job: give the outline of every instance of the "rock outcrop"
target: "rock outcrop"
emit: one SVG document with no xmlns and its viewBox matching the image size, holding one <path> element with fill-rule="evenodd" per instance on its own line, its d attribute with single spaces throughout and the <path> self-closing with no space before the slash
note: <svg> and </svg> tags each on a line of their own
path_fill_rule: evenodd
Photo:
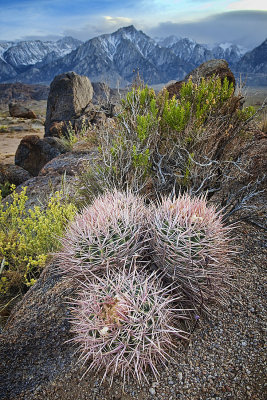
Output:
<svg viewBox="0 0 267 400">
<path fill-rule="evenodd" d="M 45 126 L 45 136 L 55 136 L 55 123 L 63 123 L 62 127 L 64 135 L 64 130 L 69 121 L 73 122 L 81 116 L 84 110 L 92 100 L 93 96 L 93 88 L 90 81 L 87 77 L 78 75 L 74 72 L 70 72 L 56 76 L 50 86 L 50 90 L 48 98 Z"/>
<path fill-rule="evenodd" d="M 39 176 L 50 176 L 50 177 L 58 175 L 63 176 L 61 175 L 74 176 L 82 169 L 84 162 L 89 161 L 95 156 L 97 156 L 97 152 L 92 151 L 87 153 L 77 152 L 69 152 L 61 155 L 53 159 L 46 164 L 40 171 Z"/>
<path fill-rule="evenodd" d="M 9 112 L 11 117 L 23 118 L 28 119 L 36 119 L 37 117 L 35 113 L 31 110 L 17 103 L 10 103 L 9 106 Z"/>
<path fill-rule="evenodd" d="M 21 101 L 28 100 L 46 100 L 48 96 L 49 88 L 48 86 L 40 85 L 29 85 L 18 82 L 14 83 L 0 84 L 0 102 L 11 102 L 17 100 Z"/>
<path fill-rule="evenodd" d="M 36 135 L 26 135 L 21 141 L 16 152 L 15 157 L 15 164 L 23 168 L 27 171 L 33 176 L 37 176 L 39 172 L 45 164 L 62 153 L 66 152 L 65 147 L 55 138 L 47 138 L 41 139 Z"/>
<path fill-rule="evenodd" d="M 171 98 L 174 95 L 178 97 L 183 83 L 189 81 L 187 80 L 192 79 L 192 82 L 197 83 L 202 77 L 206 79 L 212 77 L 213 75 L 220 78 L 222 83 L 226 77 L 231 84 L 232 82 L 235 88 L 235 78 L 231 70 L 228 65 L 227 61 L 221 59 L 219 60 L 211 60 L 204 63 L 192 71 L 181 81 L 176 82 L 167 86 L 166 88 L 168 91 Z"/>
</svg>

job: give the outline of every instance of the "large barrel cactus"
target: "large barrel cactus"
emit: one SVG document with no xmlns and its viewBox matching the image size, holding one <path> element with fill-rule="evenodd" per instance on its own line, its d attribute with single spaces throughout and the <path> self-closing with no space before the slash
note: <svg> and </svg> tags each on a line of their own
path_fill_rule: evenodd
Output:
<svg viewBox="0 0 267 400">
<path fill-rule="evenodd" d="M 216 211 L 213 206 L 208 206 L 205 197 L 192 198 L 187 194 L 174 199 L 164 198 L 159 206 L 151 205 L 151 220 L 150 224 L 151 244 L 151 256 L 155 264 L 177 283 L 181 285 L 182 290 L 193 305 L 207 310 L 210 300 L 223 301 L 225 296 L 224 285 L 230 274 L 229 261 L 230 250 L 229 241 L 229 227 L 225 227 L 222 222 L 222 214 Z"/>
<path fill-rule="evenodd" d="M 111 378 L 118 372 L 125 380 L 133 375 L 139 380 L 147 379 L 145 373 L 148 367 L 157 375 L 157 363 L 165 364 L 175 350 L 174 337 L 187 339 L 189 335 L 180 328 L 178 322 L 185 319 L 185 311 L 173 308 L 173 297 L 168 295 L 169 290 L 161 287 L 160 283 L 155 273 L 149 276 L 144 272 L 138 272 L 134 266 L 129 270 L 124 269 L 119 271 L 108 269 L 106 277 L 94 276 L 83 281 L 76 300 L 72 304 L 72 330 L 74 334 L 72 341 L 78 345 L 80 350 L 80 358 L 83 363 L 90 359 L 90 365 L 86 372 L 92 369 L 96 371 L 104 369 L 103 380 L 109 372 Z"/>
<path fill-rule="evenodd" d="M 76 218 L 70 226 L 65 236 L 62 240 L 63 249 L 58 255 L 60 269 L 71 276 L 106 270 L 106 265 L 119 264 L 124 265 L 125 262 L 131 263 L 133 257 L 138 258 L 142 257 L 147 246 L 147 228 L 146 215 L 147 211 L 141 198 L 135 196 L 129 192 L 126 195 L 116 191 L 105 195 L 96 199 L 92 205 L 84 209 Z"/>
</svg>

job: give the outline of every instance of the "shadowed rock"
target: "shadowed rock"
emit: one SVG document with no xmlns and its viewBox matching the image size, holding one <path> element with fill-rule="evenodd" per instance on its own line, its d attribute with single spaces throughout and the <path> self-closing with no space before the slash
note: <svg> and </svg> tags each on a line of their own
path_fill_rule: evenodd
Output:
<svg viewBox="0 0 267 400">
<path fill-rule="evenodd" d="M 11 117 L 23 118 L 28 119 L 36 119 L 37 117 L 35 113 L 31 110 L 19 104 L 15 103 L 10 103 L 9 106 L 9 112 Z"/>
<path fill-rule="evenodd" d="M 13 184 L 17 186 L 21 184 L 26 181 L 32 177 L 30 173 L 24 169 L 17 165 L 7 164 L 0 164 L 0 184 L 4 184 L 6 182 Z"/>
<path fill-rule="evenodd" d="M 23 168 L 27 171 L 33 176 L 37 176 L 39 172 L 46 163 L 52 159 L 56 157 L 62 153 L 66 152 L 64 146 L 59 143 L 55 138 L 47 138 L 41 139 L 36 135 L 26 135 L 21 141 L 16 152 L 15 157 L 15 164 Z"/>
<path fill-rule="evenodd" d="M 46 164 L 42 169 L 39 174 L 40 177 L 49 175 L 50 176 L 61 175 L 65 174 L 69 176 L 73 176 L 79 172 L 83 167 L 84 163 L 90 161 L 95 155 L 96 157 L 96 152 L 91 151 L 90 153 L 75 153 L 69 152 L 61 155 L 53 159 Z"/>
</svg>

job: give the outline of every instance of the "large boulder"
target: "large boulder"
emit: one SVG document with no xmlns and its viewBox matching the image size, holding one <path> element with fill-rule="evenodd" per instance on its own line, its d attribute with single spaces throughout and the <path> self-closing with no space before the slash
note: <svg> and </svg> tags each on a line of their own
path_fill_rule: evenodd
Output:
<svg viewBox="0 0 267 400">
<path fill-rule="evenodd" d="M 45 136 L 53 136 L 58 135 L 57 131 L 53 130 L 55 123 L 63 122 L 62 129 L 68 124 L 68 121 L 72 121 L 80 117 L 88 104 L 92 101 L 93 95 L 93 88 L 89 79 L 85 76 L 81 76 L 73 72 L 68 72 L 55 77 L 50 86 L 50 90 L 48 98 L 45 126 Z"/>
<path fill-rule="evenodd" d="M 11 117 L 23 118 L 28 119 L 36 119 L 37 117 L 35 113 L 31 110 L 17 103 L 10 103 L 9 106 L 9 112 Z"/>
<path fill-rule="evenodd" d="M 34 397 L 34 392 L 40 384 L 51 382 L 61 373 L 69 370 L 73 364 L 74 353 L 73 347 L 65 341 L 71 338 L 67 318 L 69 312 L 66 304 L 67 298 L 73 294 L 74 285 L 63 279 L 49 267 L 36 284 L 24 297 L 23 301 L 14 311 L 15 315 L 11 316 L 0 339 L 1 366 L 0 399 L 15 399 L 20 398 L 28 399 Z"/>
<path fill-rule="evenodd" d="M 46 138 L 42 139 L 36 135 L 26 135 L 21 141 L 16 152 L 15 157 L 15 164 L 23 168 L 31 174 L 31 175 L 36 176 L 46 163 L 59 155 L 66 152 L 66 148 L 55 138 Z"/>
<path fill-rule="evenodd" d="M 213 75 L 220 78 L 223 84 L 224 79 L 227 78 L 230 84 L 232 82 L 235 88 L 235 78 L 233 73 L 229 67 L 227 61 L 220 59 L 214 59 L 203 63 L 195 69 L 188 74 L 184 79 L 184 80 L 173 83 L 167 86 L 166 88 L 171 98 L 174 94 L 178 98 L 182 86 L 184 82 L 187 82 L 190 78 L 193 83 L 198 83 L 202 77 L 206 79 L 212 77 Z"/>
</svg>

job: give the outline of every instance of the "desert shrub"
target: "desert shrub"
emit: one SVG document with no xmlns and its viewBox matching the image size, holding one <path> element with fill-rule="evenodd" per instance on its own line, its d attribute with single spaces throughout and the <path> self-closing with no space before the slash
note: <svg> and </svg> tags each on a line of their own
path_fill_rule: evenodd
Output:
<svg viewBox="0 0 267 400">
<path fill-rule="evenodd" d="M 183 292 L 193 306 L 204 311 L 208 311 L 210 302 L 224 302 L 229 287 L 231 271 L 230 264 L 230 255 L 232 251 L 230 244 L 230 228 L 222 224 L 223 215 L 212 206 L 208 206 L 205 197 L 192 198 L 187 195 L 180 196 L 176 198 L 164 198 L 159 206 L 151 205 L 150 233 L 151 237 L 151 256 L 154 263 L 180 286 Z"/>
<path fill-rule="evenodd" d="M 55 193 L 51 196 L 45 210 L 36 205 L 33 209 L 27 209 L 26 205 L 27 198 L 25 186 L 20 193 L 14 191 L 11 195 L 13 201 L 4 203 L 0 194 L 0 260 L 1 264 L 0 285 L 0 293 L 7 296 L 12 292 L 24 292 L 35 283 L 46 262 L 49 252 L 58 250 L 60 243 L 57 238 L 62 235 L 68 221 L 74 217 L 76 210 L 72 204 L 64 204 L 61 191 Z"/>
<path fill-rule="evenodd" d="M 96 199 L 92 205 L 83 209 L 81 214 L 77 215 L 75 219 L 70 225 L 62 241 L 62 249 L 58 254 L 58 265 L 60 270 L 65 274 L 72 276 L 76 276 L 93 273 L 98 273 L 102 274 L 106 271 L 106 266 L 118 265 L 131 264 L 133 257 L 143 257 L 147 244 L 147 234 L 146 211 L 142 199 L 135 196 L 129 192 L 125 194 L 118 192 L 108 193 Z"/>
<path fill-rule="evenodd" d="M 139 381 L 148 380 L 145 371 L 149 368 L 157 378 L 157 363 L 166 364 L 175 350 L 174 337 L 186 339 L 190 336 L 177 325 L 186 318 L 186 312 L 172 305 L 174 297 L 169 295 L 170 289 L 163 288 L 155 274 L 148 275 L 144 272 L 138 272 L 135 267 L 131 270 L 107 271 L 105 278 L 93 277 L 82 281 L 80 289 L 76 299 L 71 301 L 72 316 L 71 320 L 73 335 L 72 341 L 79 346 L 80 359 L 83 363 L 90 360 L 90 364 L 85 373 L 91 370 L 97 371 L 104 369 L 103 380 L 108 373 L 112 381 L 115 374 L 120 374 L 124 380 L 134 377 Z M 179 294 L 175 300 L 179 302 Z"/>
<path fill-rule="evenodd" d="M 87 139 L 88 142 L 92 135 L 88 134 L 93 130 L 91 126 L 85 118 L 84 117 L 81 121 L 79 129 L 73 125 L 71 121 L 65 122 L 64 127 L 65 128 L 61 129 L 59 138 L 56 139 L 64 146 L 67 151 L 71 151 L 73 150 L 76 143 L 82 140 Z"/>
<path fill-rule="evenodd" d="M 179 98 L 169 98 L 168 92 L 164 90 L 157 94 L 147 86 L 133 87 L 122 102 L 122 110 L 117 116 L 116 124 L 112 130 L 105 130 L 99 135 L 98 160 L 86 170 L 80 180 L 84 195 L 90 198 L 95 191 L 100 192 L 106 189 L 116 188 L 123 191 L 129 186 L 135 193 L 157 194 L 158 192 L 165 193 L 190 191 L 193 195 L 208 191 L 209 195 L 220 189 L 222 182 L 229 179 L 229 163 L 236 163 L 239 169 L 238 158 L 244 141 L 249 140 L 249 135 L 245 135 L 250 129 L 248 125 L 254 112 L 253 108 L 244 108 L 240 107 L 241 95 L 233 96 L 234 89 L 226 78 L 222 84 L 219 78 L 212 77 L 206 80 L 202 79 L 197 85 L 190 80 L 181 87 Z"/>
</svg>

